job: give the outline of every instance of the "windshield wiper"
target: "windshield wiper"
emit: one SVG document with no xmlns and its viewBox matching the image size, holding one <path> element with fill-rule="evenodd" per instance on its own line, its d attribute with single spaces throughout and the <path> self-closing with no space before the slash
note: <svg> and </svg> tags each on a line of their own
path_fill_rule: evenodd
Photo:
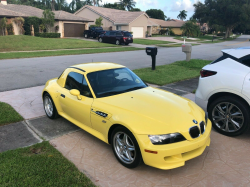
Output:
<svg viewBox="0 0 250 187">
<path fill-rule="evenodd" d="M 136 86 L 138 87 L 133 87 L 126 90 L 124 90 L 124 92 L 136 90 L 142 88 L 146 88 L 142 86 Z"/>
</svg>

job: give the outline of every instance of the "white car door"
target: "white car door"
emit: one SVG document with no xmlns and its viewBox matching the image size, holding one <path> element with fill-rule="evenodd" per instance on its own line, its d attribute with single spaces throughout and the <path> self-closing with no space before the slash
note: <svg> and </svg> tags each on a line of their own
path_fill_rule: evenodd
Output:
<svg viewBox="0 0 250 187">
<path fill-rule="evenodd" d="M 248 74 L 247 75 L 245 78 L 243 86 L 242 93 L 250 99 L 250 73 Z"/>
</svg>

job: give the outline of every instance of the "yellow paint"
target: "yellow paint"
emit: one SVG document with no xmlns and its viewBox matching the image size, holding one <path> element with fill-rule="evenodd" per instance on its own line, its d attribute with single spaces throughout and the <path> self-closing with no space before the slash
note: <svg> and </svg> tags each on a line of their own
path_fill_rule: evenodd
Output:
<svg viewBox="0 0 250 187">
<path fill-rule="evenodd" d="M 121 68 L 125 66 L 111 63 L 89 63 L 87 64 L 81 64 L 74 66 L 85 71 L 85 72 L 72 68 L 66 69 L 59 79 L 53 79 L 48 81 L 45 86 L 43 92 L 48 92 L 51 96 L 60 115 L 86 131 L 90 133 L 105 142 L 109 144 L 108 135 L 109 131 L 112 125 L 119 124 L 125 127 L 131 131 L 135 137 L 139 145 L 144 163 L 151 166 L 162 169 L 168 169 L 183 166 L 186 160 L 199 156 L 210 143 L 211 121 L 208 122 L 205 133 L 196 139 L 192 139 L 189 133 L 189 128 L 195 125 L 193 119 L 199 122 L 204 121 L 205 115 L 204 111 L 193 102 L 169 92 L 160 89 L 149 87 L 113 96 L 101 98 L 96 98 L 90 85 L 90 89 L 95 98 L 89 98 L 81 95 L 81 101 L 75 96 L 69 93 L 71 92 L 64 88 L 66 78 L 69 72 L 76 72 L 82 74 L 87 78 L 87 73 L 107 69 Z M 148 137 L 150 135 L 168 134 L 171 133 L 181 133 L 186 139 L 186 141 L 165 145 L 153 145 Z M 107 119 L 98 115 L 93 111 L 100 111 L 108 114 Z M 156 154 L 148 153 L 144 151 L 145 149 L 159 152 Z M 61 93 L 65 95 L 65 98 L 60 97 Z"/>
<path fill-rule="evenodd" d="M 182 30 L 179 28 L 171 28 L 175 35 L 182 35 Z"/>
</svg>

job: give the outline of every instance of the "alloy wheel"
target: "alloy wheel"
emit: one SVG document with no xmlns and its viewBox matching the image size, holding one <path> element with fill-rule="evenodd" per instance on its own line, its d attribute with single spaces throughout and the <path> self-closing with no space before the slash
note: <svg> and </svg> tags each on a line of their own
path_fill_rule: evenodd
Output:
<svg viewBox="0 0 250 187">
<path fill-rule="evenodd" d="M 47 96 L 45 96 L 44 99 L 44 106 L 46 114 L 50 117 L 53 115 L 53 105 L 51 99 Z"/>
<path fill-rule="evenodd" d="M 102 43 L 102 38 L 99 38 L 99 42 Z"/>
<path fill-rule="evenodd" d="M 136 157 L 136 153 L 134 144 L 130 137 L 125 133 L 123 132 L 117 132 L 114 137 L 113 140 L 113 144 L 115 152 L 121 161 L 125 163 L 125 164 L 129 164 L 133 163 Z"/>
<path fill-rule="evenodd" d="M 116 42 L 116 45 L 120 45 L 120 43 L 118 39 Z"/>
<path fill-rule="evenodd" d="M 220 129 L 226 132 L 234 132 L 239 131 L 242 127 L 244 123 L 244 116 L 241 110 L 235 105 L 229 102 L 223 102 L 218 104 L 213 108 L 212 113 L 212 119 L 215 125 Z"/>
</svg>

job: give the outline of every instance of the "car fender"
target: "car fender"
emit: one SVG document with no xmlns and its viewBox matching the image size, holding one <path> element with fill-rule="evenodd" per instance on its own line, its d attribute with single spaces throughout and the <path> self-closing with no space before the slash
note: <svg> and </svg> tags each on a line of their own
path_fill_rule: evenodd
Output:
<svg viewBox="0 0 250 187">
<path fill-rule="evenodd" d="M 223 88 L 224 89 L 218 89 L 213 91 L 209 93 L 206 99 L 207 101 L 215 94 L 223 92 L 231 93 L 237 95 L 243 99 L 250 105 L 250 101 L 247 96 L 246 96 L 240 92 L 239 92 L 235 90 Z"/>
</svg>

